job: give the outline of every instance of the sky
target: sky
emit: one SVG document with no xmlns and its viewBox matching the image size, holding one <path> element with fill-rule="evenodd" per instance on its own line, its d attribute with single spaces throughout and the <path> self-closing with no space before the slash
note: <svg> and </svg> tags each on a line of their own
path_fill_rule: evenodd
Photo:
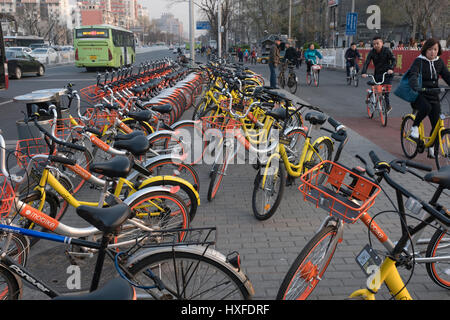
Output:
<svg viewBox="0 0 450 320">
<path fill-rule="evenodd" d="M 173 1 L 169 0 L 138 0 L 138 2 L 147 7 L 150 15 L 150 19 L 155 19 L 160 17 L 162 13 L 168 12 L 171 13 L 182 22 L 185 30 L 189 28 L 189 6 L 188 1 L 182 3 L 171 5 L 169 8 L 168 5 Z"/>
</svg>

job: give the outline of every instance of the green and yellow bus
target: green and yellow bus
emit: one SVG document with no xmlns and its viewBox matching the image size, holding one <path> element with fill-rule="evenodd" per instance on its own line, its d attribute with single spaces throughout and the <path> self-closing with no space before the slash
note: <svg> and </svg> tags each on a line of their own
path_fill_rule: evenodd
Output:
<svg viewBox="0 0 450 320">
<path fill-rule="evenodd" d="M 127 30 L 119 27 L 108 25 L 95 25 L 91 26 L 84 26 L 74 29 L 74 36 L 75 65 L 80 68 L 84 67 L 89 71 L 98 68 L 118 68 L 123 66 L 132 65 L 135 61 L 136 54 L 135 51 L 135 38 L 133 32 Z"/>
</svg>

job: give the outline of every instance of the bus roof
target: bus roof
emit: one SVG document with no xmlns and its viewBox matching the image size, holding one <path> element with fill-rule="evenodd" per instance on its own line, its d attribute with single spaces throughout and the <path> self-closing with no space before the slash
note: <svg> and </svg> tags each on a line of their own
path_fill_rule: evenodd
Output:
<svg viewBox="0 0 450 320">
<path fill-rule="evenodd" d="M 106 24 L 102 24 L 100 25 L 96 25 L 82 26 L 75 28 L 76 30 L 80 29 L 95 28 L 103 28 L 114 29 L 127 32 L 133 33 L 132 31 L 125 29 L 121 27 Z"/>
</svg>

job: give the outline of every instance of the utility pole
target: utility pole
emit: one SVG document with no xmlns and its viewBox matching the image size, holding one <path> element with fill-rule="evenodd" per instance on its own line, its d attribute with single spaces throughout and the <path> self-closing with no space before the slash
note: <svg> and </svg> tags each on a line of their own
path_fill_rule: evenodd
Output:
<svg viewBox="0 0 450 320">
<path fill-rule="evenodd" d="M 195 61 L 195 33 L 194 14 L 194 5 L 193 0 L 189 0 L 189 23 L 190 47 L 190 58 L 191 58 L 194 63 Z"/>
</svg>

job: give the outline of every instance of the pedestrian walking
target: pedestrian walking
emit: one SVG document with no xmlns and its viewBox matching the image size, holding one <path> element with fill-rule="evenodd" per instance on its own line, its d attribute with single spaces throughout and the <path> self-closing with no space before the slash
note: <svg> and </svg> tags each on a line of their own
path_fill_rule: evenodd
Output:
<svg viewBox="0 0 450 320">
<path fill-rule="evenodd" d="M 270 87 L 273 89 L 277 89 L 277 81 L 276 68 L 280 63 L 280 47 L 281 41 L 279 37 L 276 37 L 274 43 L 271 48 L 270 50 L 269 59 L 269 63 L 268 63 L 270 71 Z"/>
<path fill-rule="evenodd" d="M 243 52 L 241 48 L 238 48 L 238 56 L 239 62 L 243 62 Z"/>
<path fill-rule="evenodd" d="M 297 48 L 296 50 L 297 52 L 295 53 L 297 53 L 296 68 L 299 69 L 301 67 L 303 58 L 303 52 L 301 48 Z"/>
<path fill-rule="evenodd" d="M 254 48 L 251 53 L 251 62 L 252 66 L 254 63 L 256 66 L 257 57 L 257 53 L 255 48 Z"/>
</svg>

